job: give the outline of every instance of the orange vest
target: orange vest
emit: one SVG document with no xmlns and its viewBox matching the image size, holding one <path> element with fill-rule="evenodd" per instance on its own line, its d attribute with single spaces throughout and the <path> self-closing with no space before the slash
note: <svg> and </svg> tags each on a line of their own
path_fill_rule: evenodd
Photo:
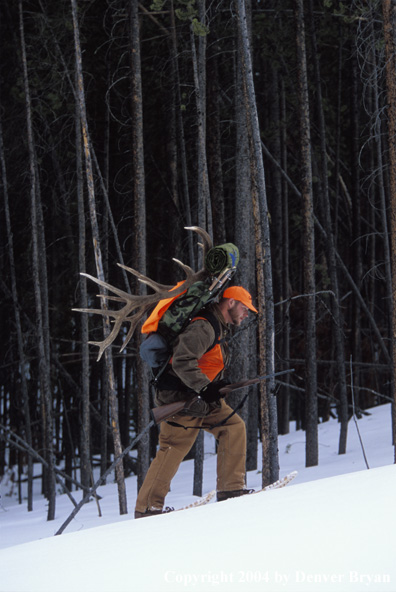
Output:
<svg viewBox="0 0 396 592">
<path fill-rule="evenodd" d="M 180 295 L 185 293 L 188 290 L 185 290 L 176 296 L 165 299 L 160 300 L 141 328 L 141 333 L 145 334 L 157 331 L 159 322 L 167 310 L 170 306 Z M 174 286 L 171 291 L 175 290 L 185 281 L 181 281 Z"/>
<path fill-rule="evenodd" d="M 224 361 L 221 346 L 218 342 L 214 347 L 207 351 L 198 361 L 198 365 L 202 372 L 208 377 L 210 381 L 213 381 L 216 377 L 224 368 Z M 199 317 L 199 316 L 192 319 L 192 323 L 196 320 L 208 320 L 203 317 Z"/>
<path fill-rule="evenodd" d="M 201 357 L 198 361 L 198 365 L 202 372 L 212 381 L 224 368 L 224 363 L 223 356 L 220 344 L 218 343 Z M 168 298 L 160 301 L 142 326 L 141 333 L 145 334 L 157 331 L 159 322 L 169 307 L 181 294 L 177 296 Z M 206 318 L 197 316 L 191 322 L 198 320 L 207 320 Z M 175 290 L 184 282 L 180 282 L 171 289 Z M 181 293 L 184 294 L 187 290 Z"/>
</svg>

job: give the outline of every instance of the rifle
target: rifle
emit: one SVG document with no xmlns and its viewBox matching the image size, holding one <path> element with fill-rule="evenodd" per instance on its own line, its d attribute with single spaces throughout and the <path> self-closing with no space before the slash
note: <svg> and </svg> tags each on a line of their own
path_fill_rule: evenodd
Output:
<svg viewBox="0 0 396 592">
<path fill-rule="evenodd" d="M 184 410 L 188 410 L 190 406 L 200 398 L 199 394 L 187 400 L 178 401 L 151 409 L 151 415 L 154 421 L 157 425 L 170 417 L 179 413 Z M 253 385 L 265 380 L 282 375 L 287 373 L 294 372 L 294 369 L 282 371 L 275 373 L 244 380 L 224 386 L 219 391 L 224 397 L 229 393 L 247 386 Z"/>
</svg>

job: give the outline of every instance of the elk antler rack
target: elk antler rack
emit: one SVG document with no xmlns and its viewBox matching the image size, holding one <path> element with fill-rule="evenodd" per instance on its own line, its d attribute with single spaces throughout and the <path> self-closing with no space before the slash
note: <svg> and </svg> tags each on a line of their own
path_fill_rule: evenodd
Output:
<svg viewBox="0 0 396 592">
<path fill-rule="evenodd" d="M 129 342 L 138 324 L 147 312 L 162 299 L 178 296 L 186 290 L 194 283 L 205 278 L 208 274 L 204 266 L 199 271 L 195 272 L 187 265 L 176 259 L 172 259 L 183 269 L 186 275 L 184 282 L 177 287 L 160 284 L 129 267 L 118 263 L 120 267 L 137 277 L 139 281 L 152 288 L 156 293 L 148 295 L 133 295 L 94 277 L 85 273 L 80 274 L 87 277 L 106 290 L 112 293 L 116 296 L 103 293 L 98 295 L 102 300 L 102 309 L 75 308 L 71 310 L 82 312 L 97 314 L 113 320 L 114 324 L 111 331 L 103 341 L 92 341 L 88 343 L 99 347 L 98 362 L 104 352 L 116 339 L 124 322 L 129 323 L 129 329 L 123 341 L 120 351 L 122 352 Z M 203 242 L 198 244 L 203 248 L 204 260 L 207 252 L 213 245 L 211 238 L 207 232 L 200 227 L 192 226 L 185 229 L 195 231 L 201 238 Z M 109 310 L 105 303 L 110 301 L 124 303 L 123 307 L 118 310 Z"/>
</svg>

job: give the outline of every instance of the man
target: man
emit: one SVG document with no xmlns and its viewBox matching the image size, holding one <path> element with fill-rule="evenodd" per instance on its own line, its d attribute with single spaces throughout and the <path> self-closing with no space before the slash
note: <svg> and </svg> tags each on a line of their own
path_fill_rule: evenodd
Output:
<svg viewBox="0 0 396 592">
<path fill-rule="evenodd" d="M 192 399 L 199 395 L 199 399 L 186 410 L 161 424 L 158 452 L 151 464 L 137 498 L 135 513 L 135 518 L 156 515 L 168 510 L 163 510 L 165 498 L 170 488 L 170 484 L 180 465 L 194 443 L 200 428 L 212 433 L 218 441 L 217 462 L 217 500 L 222 501 L 231 497 L 236 497 L 251 492 L 244 489 L 245 481 L 246 434 L 244 421 L 236 414 L 220 425 L 232 412 L 219 391 L 226 384 L 222 377 L 229 361 L 228 349 L 225 339 L 229 331 L 228 325 L 239 326 L 248 315 L 249 310 L 257 313 L 250 294 L 243 287 L 234 286 L 226 289 L 220 302 L 209 306 L 207 312 L 199 313 L 178 337 L 173 348 L 173 355 L 169 369 L 161 379 L 156 394 L 156 405 L 163 405 L 174 401 Z"/>
</svg>

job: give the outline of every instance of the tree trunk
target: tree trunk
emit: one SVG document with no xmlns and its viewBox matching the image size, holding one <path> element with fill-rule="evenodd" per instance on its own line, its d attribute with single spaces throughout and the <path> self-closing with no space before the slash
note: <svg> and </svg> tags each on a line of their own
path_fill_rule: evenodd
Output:
<svg viewBox="0 0 396 592">
<path fill-rule="evenodd" d="M 48 318 L 48 307 L 45 312 L 44 306 L 46 287 L 42 285 L 43 274 L 39 271 L 45 267 L 45 258 L 40 257 L 41 245 L 44 239 L 40 234 L 40 217 L 38 199 L 38 190 L 37 167 L 34 145 L 32 114 L 24 31 L 22 0 L 19 0 L 19 20 L 25 96 L 29 158 L 31 190 L 32 256 L 32 264 L 36 310 L 40 387 L 42 400 L 44 433 L 44 441 L 46 452 L 47 469 L 46 474 L 45 493 L 49 503 L 47 519 L 52 521 L 55 517 L 55 505 L 56 501 L 53 444 L 52 396 L 50 378 L 49 345 L 45 335 L 48 331 L 48 326 L 45 319 Z"/>
<path fill-rule="evenodd" d="M 82 353 L 81 368 L 81 423 L 80 446 L 80 478 L 83 485 L 89 486 L 91 481 L 91 470 L 90 436 L 91 432 L 90 427 L 89 374 L 88 315 L 81 315 L 80 321 L 81 325 L 81 349 Z M 79 242 L 79 269 L 80 273 L 86 273 L 86 236 L 83 179 L 83 162 L 81 128 L 81 121 L 79 103 L 76 101 L 76 123 L 75 127 L 76 139 L 76 166 L 77 188 L 78 212 Z M 87 282 L 85 277 L 80 276 L 80 308 L 88 308 Z M 78 86 L 78 81 L 76 78 L 76 89 Z"/>
<path fill-rule="evenodd" d="M 182 113 L 182 105 L 178 59 L 178 51 L 175 18 L 173 0 L 171 0 L 170 7 L 172 50 L 171 54 L 172 62 L 172 70 L 174 77 L 176 97 L 176 115 L 178 145 L 180 155 L 183 199 L 183 216 L 184 224 L 189 227 L 192 225 L 191 209 L 189 187 L 187 167 L 187 161 L 184 129 Z M 187 236 L 188 245 L 189 263 L 192 268 L 194 264 L 193 233 L 189 232 Z"/>
<path fill-rule="evenodd" d="M 191 49 L 192 57 L 197 117 L 197 194 L 198 192 L 197 201 L 198 210 L 197 214 L 198 226 L 207 230 L 210 236 L 213 236 L 212 220 L 209 185 L 206 145 L 206 35 L 200 35 L 198 39 L 198 53 L 197 51 L 194 30 L 191 24 L 190 29 Z M 203 474 L 204 442 L 203 436 L 198 436 L 196 440 L 194 448 L 195 452 L 194 459 L 194 481 L 193 490 L 194 495 L 202 496 Z M 205 25 L 205 0 L 198 0 L 198 10 L 201 23 Z M 203 264 L 201 251 L 198 255 L 198 264 L 199 269 Z"/>
<path fill-rule="evenodd" d="M 259 311 L 261 315 L 259 333 L 260 373 L 274 374 L 274 316 L 269 221 L 260 133 L 253 78 L 253 70 L 245 6 L 245 0 L 237 0 L 238 25 L 240 32 L 242 44 L 242 67 L 245 98 L 248 117 L 248 127 L 251 139 L 251 151 L 253 188 L 252 192 L 253 202 L 253 213 L 255 221 L 256 267 Z M 279 466 L 277 432 L 277 415 L 275 394 L 275 379 L 267 380 L 265 385 L 260 384 L 261 396 L 261 404 L 263 459 L 262 476 L 263 486 L 279 478 Z"/>
<path fill-rule="evenodd" d="M 282 369 L 287 369 L 290 356 L 290 330 L 291 326 L 290 317 L 290 304 L 288 301 L 291 294 L 290 286 L 289 225 L 289 201 L 288 184 L 282 175 L 282 215 L 283 223 L 282 228 L 283 232 L 282 245 L 282 298 L 287 302 L 281 308 L 281 317 L 284 325 L 283 330 L 282 347 L 283 359 L 287 362 L 283 364 Z M 289 433 L 290 413 L 290 375 L 286 374 L 283 380 L 285 384 L 280 390 L 280 404 L 282 407 L 282 423 L 280 423 L 280 433 L 285 434 Z M 287 148 L 286 98 L 283 80 L 280 85 L 281 122 L 280 120 L 281 136 L 281 159 L 283 171 L 287 171 Z"/>
<path fill-rule="evenodd" d="M 204 58 L 201 53 L 205 51 L 205 45 L 202 40 L 202 37 L 199 38 L 199 51 L 197 55 L 195 37 L 192 25 L 190 31 L 195 92 L 197 116 L 197 174 L 198 210 L 197 214 L 198 226 L 205 229 L 212 235 L 211 228 L 211 216 L 208 220 L 208 205 L 210 202 L 209 185 L 206 150 L 206 73 L 203 66 Z"/>
<path fill-rule="evenodd" d="M 254 242 L 253 238 L 254 234 L 251 192 L 251 173 L 249 157 L 249 144 L 247 124 L 247 115 L 243 89 L 241 54 L 242 48 L 240 35 L 237 31 L 237 43 L 235 77 L 236 95 L 235 93 L 236 149 L 235 216 L 235 242 L 239 249 L 241 265 L 238 270 L 238 283 L 253 293 L 255 289 L 255 266 L 247 263 L 254 260 L 255 256 Z M 256 349 L 256 325 L 240 330 L 232 344 L 231 381 L 237 381 L 244 377 L 257 374 L 258 370 L 255 353 Z M 247 470 L 257 470 L 257 444 L 258 422 L 256 387 L 253 387 L 245 404 L 239 413 L 245 422 L 247 431 L 247 457 L 246 464 Z M 248 387 L 237 392 L 229 398 L 231 406 L 235 407 L 248 392 Z M 253 405 L 257 406 L 254 413 Z"/>
<path fill-rule="evenodd" d="M 374 103 L 373 107 L 375 119 L 374 134 L 377 173 L 377 185 L 380 201 L 379 207 L 382 226 L 381 231 L 383 242 L 383 247 L 385 286 L 385 292 L 386 296 L 384 300 L 385 318 L 386 326 L 391 328 L 392 310 L 392 278 L 391 261 L 390 234 L 388 228 L 388 205 L 385 192 L 384 163 L 383 155 L 384 151 L 383 131 L 382 126 L 382 119 L 379 115 L 381 109 L 380 104 L 380 90 L 377 77 L 377 48 L 373 38 L 371 50 L 371 58 L 373 66 L 372 82 L 373 98 Z M 392 92 L 388 85 L 388 77 L 387 80 L 387 93 Z M 388 101 L 391 106 L 389 94 Z M 386 336 L 390 337 L 391 333 Z"/>
<path fill-rule="evenodd" d="M 13 237 L 9 207 L 7 173 L 3 142 L 2 124 L 0 118 L 0 155 L 4 201 L 6 227 L 10 265 L 11 286 L 16 328 L 21 382 L 21 387 L 23 402 L 23 406 L 25 437 L 28 446 L 32 449 L 32 438 L 31 421 L 29 403 L 29 396 L 26 372 L 28 367 L 24 347 L 20 310 L 17 287 Z M 33 511 L 33 466 L 32 457 L 28 454 L 27 463 L 27 481 L 28 485 L 27 506 L 28 511 Z"/>
<path fill-rule="evenodd" d="M 395 77 L 396 67 L 396 41 L 395 37 L 396 25 L 396 4 L 395 0 L 384 0 L 382 4 L 383 8 L 386 61 L 386 79 L 388 106 L 388 131 L 389 153 L 390 197 L 391 250 L 392 276 L 392 321 L 391 332 L 392 338 L 391 342 L 392 346 L 393 404 L 393 441 L 395 453 L 394 458 L 396 463 L 396 390 L 394 384 L 396 373 L 396 349 L 395 345 L 396 335 L 396 81 Z"/>
<path fill-rule="evenodd" d="M 340 425 L 339 454 L 345 454 L 346 450 L 348 423 L 348 404 L 345 365 L 344 334 L 344 322 L 340 308 L 340 296 L 339 292 L 335 246 L 331 217 L 327 159 L 326 134 L 322 97 L 320 69 L 313 12 L 312 0 L 310 0 L 311 34 L 313 49 L 319 125 L 321 153 L 322 206 L 325 227 L 327 237 L 326 244 L 328 265 L 331 287 L 335 297 L 331 297 L 331 307 L 333 318 L 332 326 L 333 330 L 335 352 L 340 398 L 340 406 L 339 417 Z"/>
<path fill-rule="evenodd" d="M 208 79 L 208 83 L 207 87 L 208 93 L 207 123 L 208 176 L 210 183 L 210 191 L 213 216 L 213 239 L 214 245 L 224 244 L 227 241 L 224 205 L 224 195 L 222 165 L 221 140 L 219 99 L 220 91 L 218 80 L 217 53 L 215 53 L 217 46 L 216 44 L 208 61 L 212 75 Z"/>
<path fill-rule="evenodd" d="M 132 164 L 133 176 L 134 226 L 133 256 L 136 268 L 146 276 L 146 215 L 145 192 L 144 148 L 143 133 L 143 106 L 140 49 L 140 32 L 138 6 L 138 0 L 131 0 L 130 5 L 131 82 L 132 108 Z M 142 431 L 150 421 L 149 384 L 148 371 L 140 356 L 136 356 L 136 373 L 138 393 L 138 434 Z M 149 432 L 140 441 L 138 447 L 138 488 L 140 488 L 149 467 L 150 457 Z M 140 294 L 146 293 L 146 285 L 136 281 L 136 288 Z M 140 344 L 141 336 L 137 334 L 136 339 L 137 348 Z"/>
<path fill-rule="evenodd" d="M 301 144 L 301 183 L 302 187 L 304 236 L 303 235 L 304 255 L 305 328 L 305 366 L 306 398 L 305 402 L 306 432 L 306 466 L 314 466 L 318 464 L 318 430 L 316 353 L 316 321 L 315 298 L 315 250 L 311 155 L 310 134 L 310 120 L 305 42 L 304 8 L 302 0 L 294 0 L 294 6 L 296 29 L 298 80 L 299 109 Z"/>
<path fill-rule="evenodd" d="M 352 70 L 352 78 L 351 109 L 352 113 L 351 122 L 351 160 L 352 182 L 352 203 L 353 207 L 352 214 L 353 254 L 353 277 L 357 287 L 361 292 L 363 275 L 363 259 L 361 238 L 362 234 L 361 191 L 360 183 L 359 148 L 360 129 L 359 120 L 359 103 L 358 90 L 357 67 L 356 59 L 353 59 L 351 66 Z M 353 334 L 352 341 L 352 347 L 353 363 L 356 364 L 353 374 L 353 385 L 355 396 L 355 406 L 360 409 L 360 395 L 359 388 L 361 381 L 362 341 L 362 309 L 359 300 L 354 295 L 352 309 L 352 330 Z M 341 108 L 341 98 L 339 102 Z"/>
<path fill-rule="evenodd" d="M 91 152 L 89 140 L 88 125 L 85 102 L 82 61 L 76 0 L 71 1 L 75 47 L 76 73 L 78 81 L 77 93 L 80 111 L 85 159 L 89 206 L 94 252 L 97 275 L 101 281 L 105 281 L 103 266 L 98 223 L 97 218 L 94 185 Z M 107 373 L 107 382 L 109 390 L 109 400 L 111 412 L 111 421 L 114 445 L 114 453 L 116 458 L 122 454 L 119 426 L 117 398 L 115 388 L 114 371 L 111 351 L 108 347 L 105 352 L 105 361 Z M 120 514 L 127 514 L 127 505 L 123 465 L 121 461 L 116 467 L 115 471 L 118 490 Z M 105 338 L 110 332 L 110 325 L 109 320 L 105 318 L 104 323 L 104 330 Z M 105 299 L 101 298 L 101 306 L 104 310 L 106 306 Z"/>
</svg>

